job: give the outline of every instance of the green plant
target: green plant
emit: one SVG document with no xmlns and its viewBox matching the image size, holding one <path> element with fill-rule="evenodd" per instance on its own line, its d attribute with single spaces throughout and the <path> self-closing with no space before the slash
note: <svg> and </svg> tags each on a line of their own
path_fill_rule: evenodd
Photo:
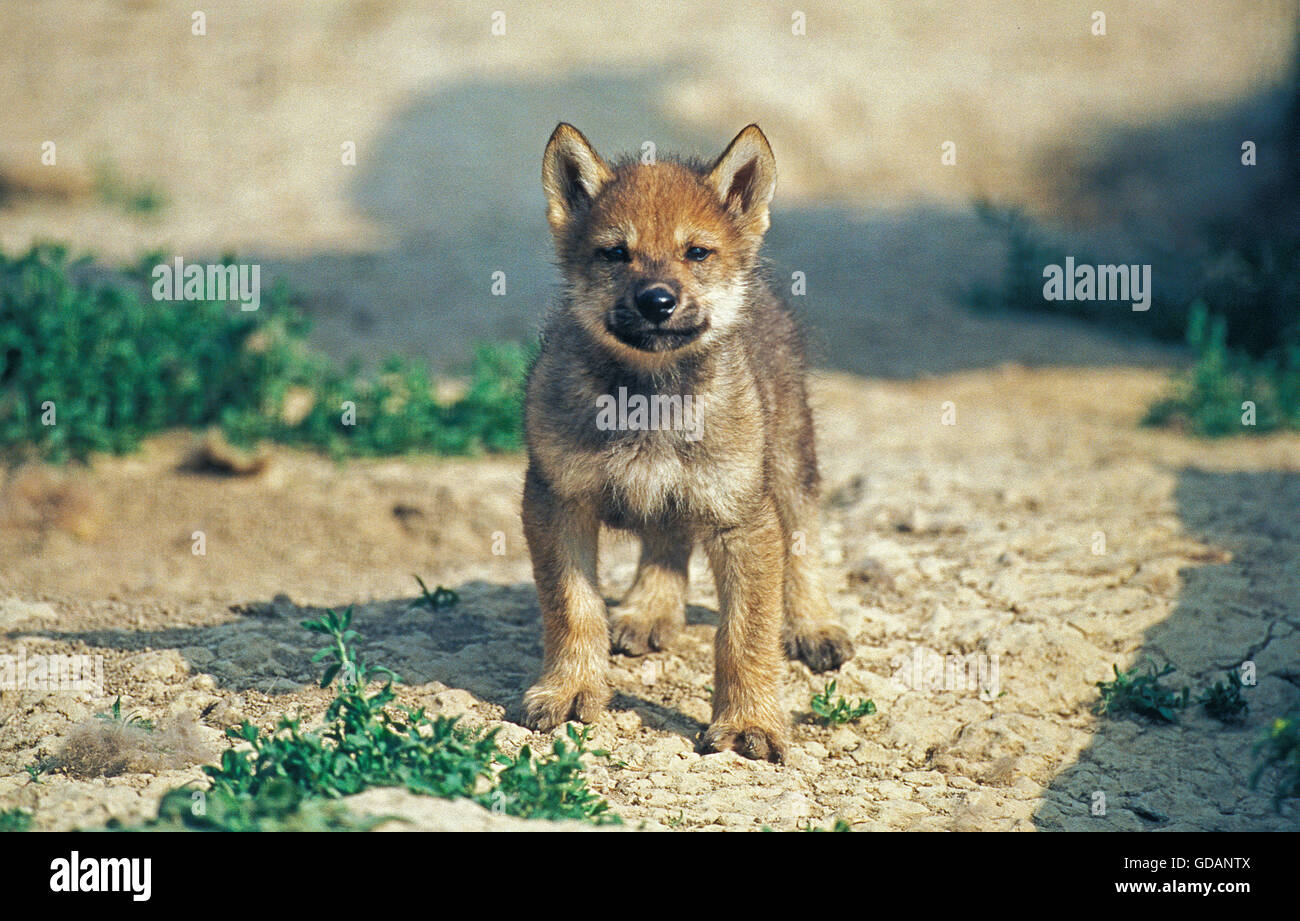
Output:
<svg viewBox="0 0 1300 921">
<path fill-rule="evenodd" d="M 1280 808 L 1282 801 L 1287 798 L 1300 796 L 1300 715 L 1294 714 L 1275 719 L 1254 749 L 1259 762 L 1252 773 L 1249 783 L 1254 790 L 1267 772 L 1275 778 L 1273 799 L 1275 808 Z"/>
<path fill-rule="evenodd" d="M 20 808 L 12 808 L 5 810 L 0 810 L 0 833 L 9 832 L 22 832 L 30 830 L 33 820 L 32 813 Z"/>
<path fill-rule="evenodd" d="M 313 620 L 302 620 L 299 625 L 311 632 L 328 635 L 332 641 L 332 645 L 322 648 L 312 658 L 311 662 L 319 662 L 325 659 L 333 659 L 323 674 L 319 685 L 323 688 L 328 687 L 341 672 L 340 688 L 353 689 L 366 686 L 372 674 L 384 674 L 388 680 L 399 680 L 399 675 L 385 667 L 370 667 L 351 643 L 359 634 L 350 628 L 354 610 L 350 605 L 340 616 L 330 609 L 320 618 Z"/>
<path fill-rule="evenodd" d="M 135 712 L 122 716 L 120 694 L 115 700 L 108 713 L 96 713 L 95 718 L 127 726 L 131 726 L 149 732 L 153 731 L 155 727 L 153 721 Z"/>
<path fill-rule="evenodd" d="M 504 766 L 497 775 L 495 790 L 479 799 L 498 811 L 527 818 L 575 819 L 604 824 L 621 821 L 610 813 L 608 803 L 589 790 L 582 775 L 583 769 L 582 757 L 587 754 L 608 759 L 608 752 L 598 749 L 589 751 L 586 746 L 590 727 L 584 727 L 579 731 L 570 723 L 565 728 L 570 743 L 556 739 L 548 756 L 535 758 L 526 744 L 514 758 L 499 754 L 496 760 Z"/>
<path fill-rule="evenodd" d="M 1300 334 L 1261 359 L 1227 346 L 1227 321 L 1221 316 L 1211 315 L 1203 301 L 1195 302 L 1188 321 L 1187 339 L 1195 354 L 1193 366 L 1174 376 L 1169 394 L 1152 405 L 1142 421 L 1145 425 L 1179 427 L 1199 435 L 1212 437 L 1250 432 L 1261 433 L 1281 428 L 1300 428 Z"/>
<path fill-rule="evenodd" d="M 824 726 L 841 725 L 856 721 L 865 716 L 874 714 L 876 710 L 874 702 L 870 700 L 849 701 L 842 696 L 834 697 L 837 685 L 833 680 L 820 692 L 811 698 L 811 709 L 817 721 Z"/>
<path fill-rule="evenodd" d="M 1121 673 L 1117 665 L 1113 665 L 1114 681 L 1098 681 L 1099 699 L 1094 709 L 1098 715 L 1113 716 L 1126 712 L 1136 713 L 1158 721 L 1171 722 L 1176 721 L 1178 712 L 1188 705 L 1190 693 L 1186 686 L 1180 691 L 1175 691 L 1161 684 L 1160 680 L 1177 670 L 1170 663 L 1159 669 L 1152 660 L 1148 659 L 1141 664 Z"/>
<path fill-rule="evenodd" d="M 1237 673 L 1228 669 L 1225 681 L 1216 681 L 1213 686 L 1204 690 L 1196 702 L 1202 705 L 1210 716 L 1226 724 L 1239 723 L 1244 720 L 1249 705 L 1242 695 L 1243 686 Z"/>
<path fill-rule="evenodd" d="M 340 615 L 329 609 L 320 619 L 304 621 L 302 626 L 331 640 L 313 659 L 328 661 L 322 686 L 337 688 L 320 729 L 306 731 L 297 717 L 283 716 L 269 733 L 247 722 L 226 732 L 235 745 L 223 753 L 220 764 L 203 767 L 210 783 L 205 790 L 176 790 L 160 812 L 159 821 L 204 829 L 302 828 L 302 823 L 353 828 L 361 826 L 338 810 L 301 815 L 301 810 L 316 801 L 334 799 L 375 787 L 400 786 L 418 794 L 450 798 L 468 797 L 497 812 L 529 818 L 575 818 L 599 824 L 619 821 L 605 802 L 586 788 L 582 757 L 606 753 L 585 749 L 586 733 L 567 728 L 570 743 L 557 739 L 549 756 L 535 756 L 526 745 L 513 758 L 498 750 L 494 731 L 485 734 L 459 725 L 458 718 L 429 717 L 424 710 L 394 705 L 393 671 L 369 664 L 353 643 L 357 638 L 350 607 Z M 372 694 L 366 688 L 380 674 L 385 684 Z M 194 809 L 196 792 L 204 807 Z"/>
<path fill-rule="evenodd" d="M 977 216 L 1005 240 L 1007 255 L 1001 276 L 994 283 L 971 286 L 963 297 L 973 309 L 1051 313 L 1102 324 L 1165 341 L 1186 340 L 1196 357 L 1191 367 L 1174 374 L 1168 394 L 1149 407 L 1143 424 L 1176 427 L 1206 437 L 1300 428 L 1300 234 L 1297 222 L 1284 205 L 1277 220 L 1211 224 L 1203 227 L 1204 249 L 1191 260 L 1167 253 L 1154 256 L 1152 274 L 1162 280 L 1148 310 L 1135 312 L 1113 303 L 1088 300 L 1047 300 L 1043 295 L 1043 270 L 1050 265 L 1063 265 L 1070 254 L 1078 265 L 1099 263 L 1093 254 L 1069 252 L 1059 243 L 1051 241 L 1021 211 L 980 202 L 976 206 Z M 1280 193 L 1277 201 L 1295 200 Z"/>
<path fill-rule="evenodd" d="M 201 791 L 186 787 L 171 791 L 161 801 L 157 819 L 138 830 L 187 830 L 241 832 L 286 831 L 367 831 L 392 817 L 358 817 L 336 801 L 309 798 L 288 781 L 273 781 L 255 796 L 237 796 L 223 790 Z"/>
<path fill-rule="evenodd" d="M 833 823 L 831 828 L 828 829 L 814 826 L 810 819 L 805 826 L 801 826 L 799 830 L 805 832 L 827 832 L 844 833 L 851 832 L 851 825 L 846 820 L 840 819 L 836 819 Z"/>
<path fill-rule="evenodd" d="M 307 323 L 285 285 L 268 286 L 256 311 L 234 310 L 224 302 L 155 300 L 150 294 L 153 267 L 165 260 L 161 253 L 148 254 L 133 266 L 108 271 L 87 257 L 72 260 L 65 247 L 40 243 L 19 257 L 0 254 L 0 452 L 58 462 L 84 458 L 96 451 L 123 453 L 136 449 L 143 437 L 166 429 L 219 427 L 234 444 L 245 446 L 264 439 L 325 451 L 335 457 L 388 455 L 401 453 L 470 454 L 519 450 L 522 445 L 522 384 L 531 353 L 514 344 L 477 347 L 464 394 L 455 400 L 439 400 L 424 366 L 394 357 L 373 374 L 338 370 L 306 346 Z"/>
<path fill-rule="evenodd" d="M 1092 253 L 1081 252 L 1052 239 L 1017 208 L 996 206 L 984 200 L 973 205 L 977 218 L 1006 242 L 1006 255 L 1001 275 L 992 284 L 980 283 L 969 286 L 963 293 L 963 300 L 973 309 L 981 311 L 1006 311 L 1044 313 L 1130 329 L 1165 340 L 1174 340 L 1182 334 L 1181 320 L 1171 317 L 1172 307 L 1163 300 L 1153 299 L 1148 311 L 1134 312 L 1127 303 L 1086 299 L 1047 299 L 1044 295 L 1044 269 L 1050 265 L 1064 266 L 1068 257 L 1077 265 L 1093 265 L 1108 261 Z"/>
<path fill-rule="evenodd" d="M 454 590 L 438 585 L 431 594 L 424 581 L 416 574 L 414 577 L 419 585 L 423 597 L 412 606 L 425 605 L 433 612 L 452 607 L 459 602 L 459 595 Z"/>
</svg>

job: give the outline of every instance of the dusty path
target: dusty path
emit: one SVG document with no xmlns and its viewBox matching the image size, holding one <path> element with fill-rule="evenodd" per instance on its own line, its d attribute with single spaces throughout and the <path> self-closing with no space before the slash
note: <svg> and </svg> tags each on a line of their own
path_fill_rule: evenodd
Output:
<svg viewBox="0 0 1300 921">
<path fill-rule="evenodd" d="M 692 738 L 707 719 L 715 607 L 706 572 L 697 558 L 689 627 L 673 650 L 639 659 L 613 656 L 614 706 L 596 725 L 595 740 L 627 766 L 592 770 L 594 784 L 629 822 L 678 827 L 788 828 L 840 818 L 869 829 L 1127 828 L 1258 829 L 1295 827 L 1246 788 L 1250 745 L 1267 718 L 1295 702 L 1300 645 L 1300 437 L 1207 444 L 1135 428 L 1136 412 L 1164 380 L 1152 371 L 1003 369 L 907 384 L 872 383 L 831 375 L 816 389 L 828 487 L 826 539 L 835 605 L 856 638 L 860 654 L 838 676 L 844 693 L 873 698 L 879 713 L 836 732 L 799 722 L 789 764 L 779 767 L 692 753 Z M 311 686 L 314 639 L 295 625 L 314 607 L 356 605 L 367 649 L 405 676 L 402 698 L 502 729 L 507 745 L 544 742 L 517 725 L 519 696 L 539 668 L 538 616 L 514 508 L 522 467 L 514 460 L 353 463 L 339 470 L 320 458 L 283 452 L 257 479 L 225 479 L 178 471 L 185 437 L 155 440 L 141 457 L 103 461 L 63 482 L 30 472 L 5 489 L 7 518 L 0 537 L 1 648 L 103 654 L 109 695 L 154 717 L 217 705 L 205 721 L 209 735 L 245 716 L 266 725 L 290 710 L 318 718 L 327 697 Z M 0 699 L 0 804 L 33 806 L 43 828 L 149 815 L 163 791 L 197 774 L 193 770 L 77 782 L 57 775 L 30 785 L 22 767 L 52 753 L 73 723 L 98 707 L 69 696 L 6 693 Z M 1228 730 L 1197 712 L 1171 727 L 1098 719 L 1089 713 L 1097 681 L 1147 653 L 1171 661 L 1195 688 L 1248 657 L 1259 664 L 1246 726 Z M 997 696 L 985 701 L 975 687 L 902 689 L 894 673 L 920 649 L 940 655 L 997 655 Z M 406 610 L 416 594 L 411 572 L 459 590 L 462 604 L 439 614 Z M 606 595 L 614 599 L 630 577 L 631 547 L 607 541 L 603 573 Z M 824 681 L 790 663 L 785 703 L 798 716 Z M 85 498 L 62 515 L 32 502 L 50 494 Z M 1107 796 L 1107 816 L 1089 814 L 1095 790 Z M 190 553 L 195 530 L 207 535 L 207 556 Z M 956 425 L 942 425 L 943 402 L 956 406 Z M 492 555 L 496 531 L 505 532 L 504 555 Z"/>
</svg>

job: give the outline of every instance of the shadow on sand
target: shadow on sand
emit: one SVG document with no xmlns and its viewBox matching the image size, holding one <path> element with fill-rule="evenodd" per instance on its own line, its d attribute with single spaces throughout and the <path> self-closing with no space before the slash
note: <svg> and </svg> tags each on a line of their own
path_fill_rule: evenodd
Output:
<svg viewBox="0 0 1300 921">
<path fill-rule="evenodd" d="M 1164 682 L 1177 689 L 1189 684 L 1194 696 L 1248 661 L 1254 663 L 1259 684 L 1243 692 L 1251 708 L 1243 725 L 1224 726 L 1193 705 L 1176 725 L 1157 725 L 1141 717 L 1106 718 L 1076 762 L 1060 771 L 1049 788 L 1050 816 L 1040 811 L 1035 823 L 1046 829 L 1172 828 L 1206 830 L 1246 830 L 1254 827 L 1265 809 L 1259 796 L 1249 800 L 1240 780 L 1254 763 L 1253 746 L 1265 726 L 1300 703 L 1300 488 L 1300 475 L 1291 472 L 1221 473 L 1189 469 L 1181 473 L 1175 498 L 1186 532 L 1211 546 L 1204 564 L 1180 571 L 1183 586 L 1173 613 L 1146 633 L 1140 655 L 1177 668 Z M 1192 802 L 1202 815 L 1206 801 L 1216 806 L 1220 818 L 1189 825 L 1180 820 Z M 1105 795 L 1108 815 L 1096 818 L 1089 813 L 1097 792 Z"/>
</svg>

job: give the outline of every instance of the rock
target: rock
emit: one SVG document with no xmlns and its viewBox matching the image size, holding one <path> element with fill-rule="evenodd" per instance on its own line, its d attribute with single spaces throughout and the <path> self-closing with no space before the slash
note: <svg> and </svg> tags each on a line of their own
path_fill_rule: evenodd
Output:
<svg viewBox="0 0 1300 921">
<path fill-rule="evenodd" d="M 51 605 L 44 603 L 29 603 L 16 598 L 0 600 L 0 630 L 6 631 L 16 628 L 25 623 L 49 623 L 58 620 L 58 614 Z"/>
<path fill-rule="evenodd" d="M 495 813 L 472 801 L 465 799 L 449 800 L 433 797 L 416 795 L 400 788 L 381 788 L 343 798 L 341 802 L 354 814 L 375 817 L 394 817 L 376 827 L 375 831 L 407 831 L 474 832 L 491 831 L 526 832 L 619 830 L 621 826 L 595 826 L 585 822 L 526 819 Z"/>
<path fill-rule="evenodd" d="M 188 665 L 177 650 L 162 650 L 140 653 L 129 657 L 125 663 L 129 671 L 141 678 L 151 679 L 168 682 L 188 673 Z"/>
<path fill-rule="evenodd" d="M 787 819 L 799 819 L 811 816 L 813 811 L 811 802 L 805 794 L 795 791 L 789 791 L 780 795 L 770 806 L 768 811 L 771 816 Z"/>
<path fill-rule="evenodd" d="M 881 560 L 868 556 L 860 559 L 849 567 L 848 580 L 850 584 L 866 584 L 884 589 L 892 589 L 894 585 L 894 578 L 892 572 Z"/>
<path fill-rule="evenodd" d="M 532 736 L 532 732 L 525 727 L 509 722 L 503 722 L 497 728 L 496 738 L 499 742 L 510 747 L 518 747 L 528 742 Z"/>
<path fill-rule="evenodd" d="M 614 715 L 614 724 L 621 731 L 627 733 L 633 733 L 640 730 L 642 724 L 639 715 L 633 711 L 622 711 Z"/>
<path fill-rule="evenodd" d="M 832 733 L 827 744 L 829 750 L 835 752 L 848 752 L 858 748 L 862 744 L 862 739 L 847 727 L 841 727 Z"/>
<path fill-rule="evenodd" d="M 470 692 L 460 689 L 452 689 L 439 692 L 433 696 L 433 701 L 439 715 L 448 716 L 464 716 L 474 713 L 478 701 Z"/>
<path fill-rule="evenodd" d="M 823 766 L 822 761 L 809 755 L 805 750 L 796 748 L 790 750 L 786 757 L 786 765 L 792 769 L 807 774 L 816 774 L 821 772 Z"/>
<path fill-rule="evenodd" d="M 219 429 L 213 428 L 208 431 L 192 450 L 184 465 L 186 469 L 202 472 L 217 473 L 233 476 L 254 476 L 265 471 L 270 463 L 270 452 L 264 445 L 252 451 L 238 448 L 231 444 Z"/>
<path fill-rule="evenodd" d="M 854 474 L 850 479 L 833 489 L 828 495 L 827 501 L 832 507 L 842 509 L 848 508 L 857 504 L 866 496 L 868 483 L 867 477 L 861 474 Z"/>
</svg>

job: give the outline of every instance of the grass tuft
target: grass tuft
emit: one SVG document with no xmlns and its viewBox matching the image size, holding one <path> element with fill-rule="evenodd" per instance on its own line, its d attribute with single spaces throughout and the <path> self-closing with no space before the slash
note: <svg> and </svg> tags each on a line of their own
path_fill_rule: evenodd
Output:
<svg viewBox="0 0 1300 921">
<path fill-rule="evenodd" d="M 1192 367 L 1175 375 L 1168 394 L 1150 407 L 1143 420 L 1145 425 L 1172 427 L 1209 437 L 1287 429 L 1300 429 L 1300 336 L 1261 359 L 1227 345 L 1227 324 L 1222 316 L 1212 316 L 1200 300 L 1192 308 L 1186 337 L 1196 357 Z"/>
</svg>

